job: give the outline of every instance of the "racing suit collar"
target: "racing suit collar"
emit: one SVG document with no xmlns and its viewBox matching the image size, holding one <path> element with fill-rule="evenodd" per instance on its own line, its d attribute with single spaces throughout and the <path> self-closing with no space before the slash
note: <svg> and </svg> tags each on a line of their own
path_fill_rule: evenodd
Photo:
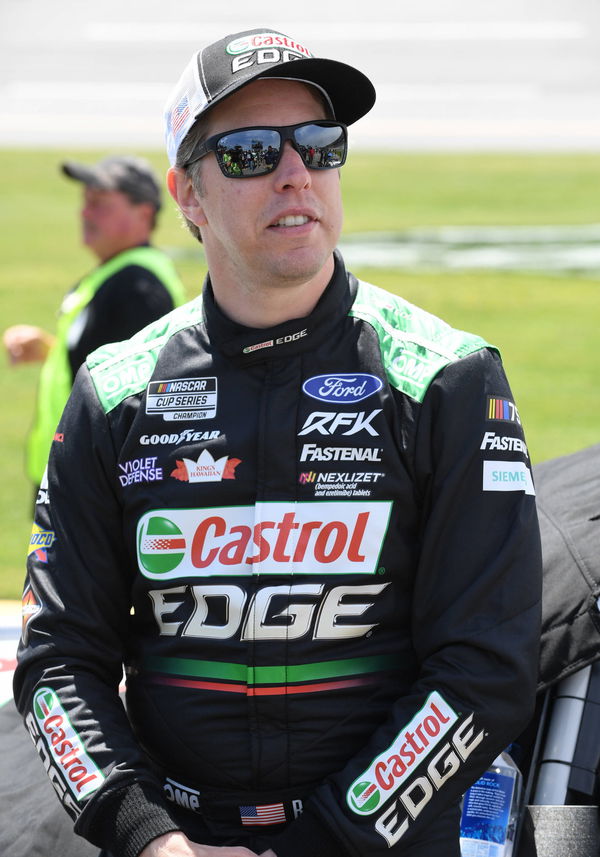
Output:
<svg viewBox="0 0 600 857">
<path fill-rule="evenodd" d="M 227 317 L 216 304 L 209 275 L 206 279 L 203 291 L 203 311 L 206 328 L 210 339 L 217 344 L 221 351 L 238 365 L 250 365 L 259 362 L 290 357 L 316 348 L 329 337 L 349 310 L 356 296 L 357 282 L 355 278 L 347 275 L 341 254 L 336 250 L 334 254 L 334 274 L 311 314 L 302 318 L 289 320 L 273 327 L 257 329 L 243 326 Z"/>
</svg>

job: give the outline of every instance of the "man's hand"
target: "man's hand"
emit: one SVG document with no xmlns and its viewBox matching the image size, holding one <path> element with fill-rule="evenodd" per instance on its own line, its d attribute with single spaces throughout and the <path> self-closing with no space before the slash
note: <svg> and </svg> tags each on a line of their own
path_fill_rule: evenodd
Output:
<svg viewBox="0 0 600 857">
<path fill-rule="evenodd" d="M 272 849 L 268 849 L 268 850 L 264 852 L 259 856 L 262 857 L 278 857 Z"/>
<path fill-rule="evenodd" d="M 55 338 L 41 328 L 29 325 L 14 325 L 6 330 L 3 337 L 4 344 L 7 350 L 10 362 L 14 365 L 21 363 L 40 362 L 44 361 Z"/>
<path fill-rule="evenodd" d="M 191 842 L 183 833 L 177 831 L 168 833 L 150 842 L 141 853 L 139 857 L 258 857 L 255 853 L 242 846 L 228 847 L 209 846 Z M 271 850 L 264 853 L 270 857 L 276 857 Z"/>
</svg>

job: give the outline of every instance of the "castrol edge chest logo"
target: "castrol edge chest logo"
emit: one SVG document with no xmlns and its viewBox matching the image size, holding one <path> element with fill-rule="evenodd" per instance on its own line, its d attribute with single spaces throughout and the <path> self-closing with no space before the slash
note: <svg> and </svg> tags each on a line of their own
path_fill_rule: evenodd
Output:
<svg viewBox="0 0 600 857">
<path fill-rule="evenodd" d="M 145 513 L 138 522 L 136 539 L 138 566 L 142 575 L 149 579 L 164 580 L 184 577 L 243 576 L 254 574 L 372 574 L 376 571 L 391 512 L 392 501 L 347 502 L 264 503 L 248 506 L 195 509 L 158 509 Z"/>
<path fill-rule="evenodd" d="M 366 815 L 372 814 L 408 779 L 419 765 L 433 750 L 451 729 L 459 717 L 436 690 L 428 698 L 424 706 L 401 731 L 388 749 L 375 758 L 368 768 L 352 783 L 347 793 L 347 804 L 356 813 Z"/>
</svg>

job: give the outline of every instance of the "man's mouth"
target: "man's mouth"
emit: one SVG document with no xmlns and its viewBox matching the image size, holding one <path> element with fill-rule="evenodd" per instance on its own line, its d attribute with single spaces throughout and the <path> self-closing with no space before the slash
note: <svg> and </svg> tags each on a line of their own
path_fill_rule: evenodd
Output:
<svg viewBox="0 0 600 857">
<path fill-rule="evenodd" d="M 281 218 L 272 225 L 278 227 L 294 227 L 301 226 L 307 223 L 312 219 L 307 216 L 303 215 L 288 215 Z"/>
</svg>

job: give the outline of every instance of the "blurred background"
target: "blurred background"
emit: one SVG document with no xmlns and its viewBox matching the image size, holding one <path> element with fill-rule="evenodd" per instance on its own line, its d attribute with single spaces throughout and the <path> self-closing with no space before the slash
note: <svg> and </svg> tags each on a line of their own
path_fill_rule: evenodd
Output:
<svg viewBox="0 0 600 857">
<path fill-rule="evenodd" d="M 249 3 L 210 4 L 185 0 L 101 0 L 93 5 L 74 0 L 2 0 L 0 7 L 0 316 L 3 328 L 21 321 L 53 329 L 62 295 L 96 262 L 79 242 L 80 187 L 61 176 L 58 165 L 67 158 L 92 162 L 109 153 L 135 152 L 148 158 L 162 176 L 168 166 L 163 147 L 162 107 L 193 50 L 229 32 L 257 26 L 282 30 L 317 54 L 351 62 L 371 76 L 379 95 L 374 111 L 351 128 L 351 155 L 343 173 L 346 218 L 342 244 L 348 265 L 355 273 L 418 303 L 458 327 L 475 331 L 500 347 L 521 414 L 534 464 L 599 442 L 600 407 L 598 331 L 600 315 L 600 6 L 596 0 L 422 0 L 283 5 L 255 13 Z M 19 598 L 31 524 L 32 495 L 23 470 L 23 442 L 32 417 L 38 367 L 11 367 L 1 361 L 4 400 L 0 415 L 0 523 L 2 535 L 0 598 Z M 165 204 L 155 242 L 173 257 L 191 299 L 200 291 L 205 268 L 202 250 L 184 230 L 171 204 Z"/>
</svg>

